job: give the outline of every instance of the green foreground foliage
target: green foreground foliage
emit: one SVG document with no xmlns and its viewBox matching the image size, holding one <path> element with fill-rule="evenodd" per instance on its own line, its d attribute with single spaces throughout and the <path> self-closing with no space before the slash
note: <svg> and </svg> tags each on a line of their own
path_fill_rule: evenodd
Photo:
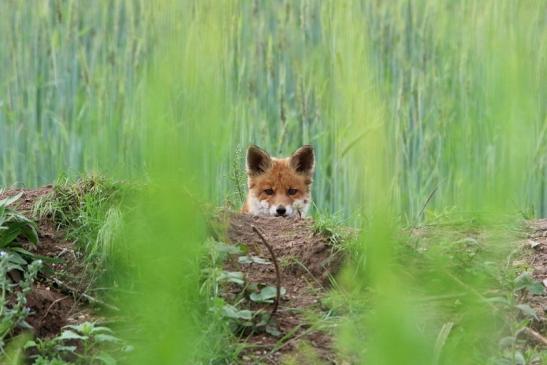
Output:
<svg viewBox="0 0 547 365">
<path fill-rule="evenodd" d="M 532 278 L 527 264 L 512 265 L 523 256 L 522 248 L 507 244 L 515 241 L 522 229 L 503 222 L 488 226 L 474 220 L 469 221 L 438 216 L 429 218 L 431 224 L 403 228 L 396 236 L 389 269 L 394 272 L 398 293 L 390 293 L 389 300 L 397 295 L 399 303 L 381 303 L 388 312 L 380 319 L 376 301 L 384 299 L 386 282 L 375 288 L 373 268 L 366 262 L 372 254 L 370 246 L 361 246 L 358 232 L 347 228 L 339 218 L 318 215 L 315 224 L 316 232 L 330 238 L 334 249 L 346 251 L 347 265 L 337 280 L 331 279 L 333 288 L 322 301 L 328 315 L 309 313 L 313 330 L 327 331 L 335 337 L 337 359 L 358 364 L 379 347 L 386 364 L 394 364 L 401 359 L 442 363 L 541 364 L 546 354 L 525 341 L 519 334 L 537 318 L 533 309 L 521 299 L 525 293 L 542 295 L 544 288 Z M 30 351 L 32 364 L 112 364 L 117 360 L 134 361 L 143 356 L 150 361 L 159 354 L 144 348 L 141 325 L 153 328 L 148 333 L 159 338 L 162 353 L 175 344 L 164 344 L 165 337 L 159 333 L 169 326 L 168 317 L 155 312 L 150 313 L 150 322 L 141 322 L 150 307 L 141 305 L 147 294 L 137 291 L 126 295 L 125 288 L 136 288 L 151 280 L 150 285 L 160 286 L 157 276 L 141 278 L 143 262 L 136 262 L 135 253 L 89 249 L 100 232 L 111 226 L 106 213 L 91 225 L 83 219 L 67 220 L 63 228 L 69 238 L 76 231 L 89 232 L 74 244 L 89 258 L 98 261 L 88 268 L 94 275 L 107 273 L 99 283 L 104 286 L 109 280 L 121 280 L 119 290 L 113 287 L 102 298 L 127 300 L 130 307 L 116 327 L 119 334 L 114 336 L 111 329 L 89 323 L 67 327 L 57 336 L 50 339 L 27 339 L 23 349 Z M 174 293 L 174 311 L 193 309 L 194 314 L 189 323 L 195 330 L 194 338 L 185 340 L 200 347 L 175 352 L 172 356 L 195 363 L 233 363 L 239 361 L 240 354 L 252 345 L 242 342 L 241 331 L 259 331 L 278 338 L 277 349 L 292 338 L 282 335 L 265 312 L 241 309 L 242 298 L 226 301 L 222 294 L 229 284 L 247 287 L 257 284 L 245 280 L 240 272 L 225 271 L 222 264 L 231 256 L 236 256 L 241 264 L 266 265 L 272 262 L 251 255 L 240 247 L 219 242 L 210 237 L 190 263 L 199 269 L 196 279 L 174 280 L 177 289 L 155 291 L 153 298 Z M 39 207 L 56 206 L 56 221 L 60 223 L 78 207 L 79 217 L 101 202 L 106 206 L 119 207 L 120 201 L 112 196 L 131 196 L 146 192 L 148 187 L 123 192 L 127 185 L 102 178 L 91 177 L 72 183 L 64 182 L 37 202 L 35 212 L 43 211 Z M 5 273 L 15 267 L 3 265 L 9 256 L 2 254 L 4 289 L 18 294 L 16 303 L 3 303 L 4 337 L 23 324 L 28 312 L 25 307 L 25 297 L 43 264 L 39 261 L 25 261 L 17 268 L 25 272 L 24 280 L 14 285 Z M 250 301 L 271 303 L 276 288 L 266 286 L 250 296 Z M 387 358 L 387 349 L 394 340 L 409 344 L 405 354 Z M 124 211 L 130 222 L 139 222 L 146 232 L 150 227 L 133 208 Z M 123 242 L 121 235 L 129 227 L 119 227 L 111 234 L 114 242 Z M 157 247 L 152 247 L 152 269 L 159 269 Z M 381 325 L 387 343 L 373 343 Z M 79 191 L 70 204 L 63 204 L 69 191 Z M 8 206 L 9 216 L 24 217 Z M 160 214 L 163 224 L 158 230 L 165 230 L 165 216 Z M 185 337 L 186 333 L 176 331 L 171 334 Z M 308 348 L 308 359 L 317 359 Z M 191 294 L 195 297 L 184 297 L 180 290 Z M 177 265 L 165 266 L 171 272 Z M 150 237 L 145 237 L 142 244 L 148 244 Z M 291 364 L 291 356 L 284 359 Z"/>
</svg>

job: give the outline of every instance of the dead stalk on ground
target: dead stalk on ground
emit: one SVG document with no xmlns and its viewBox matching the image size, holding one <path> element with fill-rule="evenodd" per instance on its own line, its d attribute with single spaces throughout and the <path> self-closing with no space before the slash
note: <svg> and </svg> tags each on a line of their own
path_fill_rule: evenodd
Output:
<svg viewBox="0 0 547 365">
<path fill-rule="evenodd" d="M 276 275 L 276 299 L 272 310 L 270 316 L 270 320 L 274 316 L 277 311 L 279 305 L 281 293 L 281 279 L 279 267 L 277 258 L 271 246 L 267 241 L 262 233 L 252 224 L 252 230 L 256 233 L 268 250 L 272 258 L 274 264 Z"/>
</svg>

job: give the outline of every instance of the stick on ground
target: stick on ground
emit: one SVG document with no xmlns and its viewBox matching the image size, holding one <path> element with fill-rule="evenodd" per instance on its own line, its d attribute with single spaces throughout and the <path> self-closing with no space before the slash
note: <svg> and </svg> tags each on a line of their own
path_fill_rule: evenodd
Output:
<svg viewBox="0 0 547 365">
<path fill-rule="evenodd" d="M 518 332 L 517 336 L 522 336 L 535 343 L 543 347 L 547 347 L 547 339 L 539 333 L 529 328 L 526 327 L 524 328 Z"/>
<path fill-rule="evenodd" d="M 96 304 L 112 310 L 118 312 L 120 309 L 115 306 L 107 303 L 103 301 L 93 297 L 85 293 L 80 292 L 66 284 L 62 281 L 56 278 L 52 278 L 53 282 L 66 293 L 68 293 L 76 297 L 81 297 L 85 299 L 89 303 Z"/>
<path fill-rule="evenodd" d="M 271 319 L 277 311 L 279 305 L 281 293 L 281 279 L 279 267 L 277 258 L 271 246 L 267 241 L 262 233 L 252 224 L 252 230 L 256 233 L 268 250 L 272 258 L 274 264 L 276 275 L 276 299 L 272 310 L 270 316 Z"/>
</svg>

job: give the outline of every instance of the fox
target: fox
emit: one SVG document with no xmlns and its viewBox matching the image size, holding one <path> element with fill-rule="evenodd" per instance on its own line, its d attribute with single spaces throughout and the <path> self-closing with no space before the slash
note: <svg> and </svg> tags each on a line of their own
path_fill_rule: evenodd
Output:
<svg viewBox="0 0 547 365">
<path fill-rule="evenodd" d="M 247 150 L 246 159 L 246 167 L 248 192 L 247 197 L 241 209 L 243 213 L 259 216 L 290 217 L 298 217 L 302 218 L 307 215 L 311 202 L 311 189 L 315 164 L 314 151 L 312 145 L 305 145 L 296 150 L 289 158 L 274 158 L 263 149 L 255 145 L 250 145 Z"/>
</svg>

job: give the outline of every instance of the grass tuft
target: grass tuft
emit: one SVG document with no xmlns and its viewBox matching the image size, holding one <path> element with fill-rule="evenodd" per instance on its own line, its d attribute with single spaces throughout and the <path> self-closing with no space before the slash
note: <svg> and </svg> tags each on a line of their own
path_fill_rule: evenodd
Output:
<svg viewBox="0 0 547 365">
<path fill-rule="evenodd" d="M 67 239 L 74 241 L 77 247 L 85 253 L 88 260 L 107 259 L 112 252 L 113 243 L 120 231 L 123 221 L 120 208 L 123 200 L 125 184 L 107 179 L 99 176 L 90 176 L 72 182 L 66 178 L 55 185 L 52 192 L 40 198 L 33 208 L 34 215 L 40 219 L 51 219 L 58 227 L 66 232 Z"/>
</svg>

